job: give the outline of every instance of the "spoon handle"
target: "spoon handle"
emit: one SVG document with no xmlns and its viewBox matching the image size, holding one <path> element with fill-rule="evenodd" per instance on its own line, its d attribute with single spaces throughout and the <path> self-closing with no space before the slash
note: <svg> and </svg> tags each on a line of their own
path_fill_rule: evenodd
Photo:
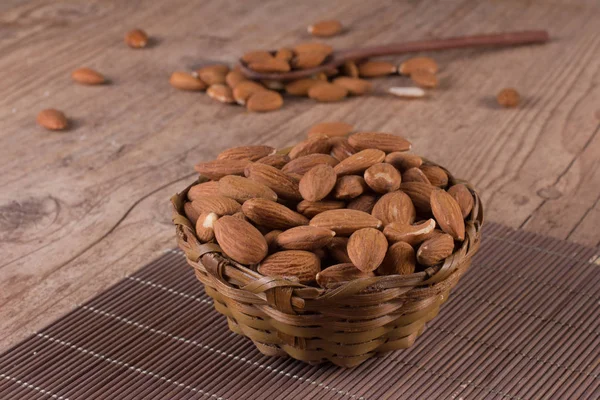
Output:
<svg viewBox="0 0 600 400">
<path fill-rule="evenodd" d="M 538 30 L 540 31 L 523 31 L 494 34 L 454 37 L 442 39 L 435 39 L 398 43 L 378 46 L 341 50 L 337 52 L 335 59 L 352 60 L 373 57 L 402 54 L 406 53 L 428 51 L 435 51 L 449 49 L 506 46 L 510 46 L 539 43 L 543 43 L 549 41 L 549 35 L 547 31 Z"/>
</svg>

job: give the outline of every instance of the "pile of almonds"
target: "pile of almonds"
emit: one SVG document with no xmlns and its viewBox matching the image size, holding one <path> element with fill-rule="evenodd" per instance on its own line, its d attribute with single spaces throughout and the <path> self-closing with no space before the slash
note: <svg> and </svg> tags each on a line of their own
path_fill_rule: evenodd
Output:
<svg viewBox="0 0 600 400">
<path fill-rule="evenodd" d="M 410 274 L 441 263 L 450 256 L 465 238 L 465 220 L 473 206 L 473 195 L 464 184 L 449 185 L 449 178 L 444 169 L 426 162 L 419 156 L 408 152 L 412 145 L 404 138 L 389 133 L 361 132 L 350 134 L 354 127 L 342 122 L 328 122 L 315 125 L 309 130 L 307 139 L 291 148 L 286 154 L 268 146 L 245 146 L 221 151 L 216 160 L 199 163 L 195 167 L 200 174 L 211 180 L 191 186 L 183 211 L 196 228 L 197 238 L 202 242 L 216 242 L 230 259 L 255 269 L 264 276 L 283 277 L 305 284 L 328 288 L 350 280 L 378 275 Z"/>
</svg>

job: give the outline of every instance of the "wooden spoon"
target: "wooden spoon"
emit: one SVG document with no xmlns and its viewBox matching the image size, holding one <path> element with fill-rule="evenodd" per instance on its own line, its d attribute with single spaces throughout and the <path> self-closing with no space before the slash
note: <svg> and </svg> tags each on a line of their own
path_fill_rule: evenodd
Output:
<svg viewBox="0 0 600 400">
<path fill-rule="evenodd" d="M 281 73 L 262 73 L 251 70 L 243 61 L 239 59 L 240 70 L 246 77 L 256 80 L 277 80 L 282 81 L 299 79 L 309 77 L 317 73 L 333 69 L 345 63 L 344 62 L 374 57 L 428 51 L 436 51 L 450 49 L 486 47 L 511 46 L 540 43 L 546 43 L 549 39 L 548 31 L 520 31 L 496 34 L 468 36 L 416 41 L 369 47 L 348 49 L 335 51 L 318 67 Z"/>
</svg>

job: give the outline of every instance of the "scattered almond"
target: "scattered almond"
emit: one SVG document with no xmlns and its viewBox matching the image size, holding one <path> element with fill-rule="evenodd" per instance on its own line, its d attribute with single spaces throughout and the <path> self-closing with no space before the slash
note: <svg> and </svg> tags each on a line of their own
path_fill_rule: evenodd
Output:
<svg viewBox="0 0 600 400">
<path fill-rule="evenodd" d="M 334 36 L 338 34 L 342 31 L 342 25 L 340 21 L 334 20 L 323 20 L 325 21 L 320 21 L 308 26 L 307 31 L 314 36 L 321 37 L 329 37 Z"/>
<path fill-rule="evenodd" d="M 510 88 L 505 88 L 500 91 L 496 97 L 498 104 L 504 107 L 509 108 L 517 107 L 520 102 L 520 96 L 517 90 Z"/>
<path fill-rule="evenodd" d="M 248 64 L 255 62 L 260 62 L 267 61 L 273 59 L 273 55 L 270 52 L 262 50 L 257 50 L 259 51 L 251 51 L 244 54 L 241 58 L 241 60 Z"/>
<path fill-rule="evenodd" d="M 418 85 L 422 87 L 429 88 L 434 88 L 438 86 L 438 79 L 436 75 L 432 73 L 425 70 L 414 70 L 410 76 L 412 81 Z"/>
<path fill-rule="evenodd" d="M 395 65 L 389 62 L 383 61 L 367 61 L 358 65 L 359 76 L 364 77 L 379 77 L 388 75 L 396 73 L 397 69 Z"/>
<path fill-rule="evenodd" d="M 298 70 L 314 68 L 322 64 L 327 57 L 329 53 L 319 52 L 299 52 L 294 56 L 290 62 L 291 66 L 295 69 L 300 69 Z"/>
<path fill-rule="evenodd" d="M 232 90 L 230 87 L 224 84 L 212 84 L 207 90 L 208 96 L 214 99 L 223 103 L 234 103 L 235 101 Z"/>
<path fill-rule="evenodd" d="M 248 265 L 260 263 L 266 256 L 268 251 L 267 242 L 261 233 L 253 225 L 246 221 L 230 216 L 223 216 L 213 223 L 215 237 L 219 245 L 225 254 L 232 259 L 240 263 Z"/>
<path fill-rule="evenodd" d="M 143 30 L 139 29 L 135 29 L 126 33 L 124 40 L 127 45 L 132 48 L 143 48 L 147 46 L 148 42 L 148 35 Z"/>
<path fill-rule="evenodd" d="M 198 91 L 205 90 L 207 87 L 206 83 L 205 83 L 196 76 L 194 76 L 190 73 L 178 71 L 173 73 L 170 78 L 169 83 L 174 87 L 181 90 Z"/>
<path fill-rule="evenodd" d="M 248 80 L 242 73 L 236 70 L 231 70 L 233 71 L 228 72 L 225 78 L 226 83 L 229 87 L 233 89 L 234 88 L 240 83 Z"/>
<path fill-rule="evenodd" d="M 353 264 L 359 269 L 364 272 L 371 272 L 377 269 L 382 262 L 386 254 L 388 247 L 387 240 L 381 231 L 373 228 L 366 228 L 357 230 L 350 236 L 347 247 L 348 249 L 348 255 Z"/>
<path fill-rule="evenodd" d="M 281 48 L 279 49 L 278 49 L 275 55 L 275 58 L 287 61 L 288 63 L 294 56 L 294 51 L 288 48 Z"/>
<path fill-rule="evenodd" d="M 234 98 L 237 103 L 241 105 L 245 105 L 248 99 L 255 93 L 268 90 L 262 85 L 253 81 L 247 80 L 239 83 L 234 87 L 232 93 Z"/>
<path fill-rule="evenodd" d="M 46 109 L 39 112 L 36 118 L 36 122 L 41 126 L 47 129 L 56 131 L 61 130 L 65 130 L 68 126 L 68 121 L 64 113 L 58 110 L 54 109 Z"/>
<path fill-rule="evenodd" d="M 362 95 L 372 90 L 372 86 L 371 82 L 359 78 L 343 77 L 339 77 L 333 80 L 333 82 L 336 85 L 343 87 L 347 90 L 349 94 L 354 95 Z"/>
<path fill-rule="evenodd" d="M 73 80 L 79 83 L 87 85 L 97 85 L 105 83 L 105 79 L 103 75 L 96 71 L 92 69 L 88 68 L 79 68 L 70 73 Z"/>
<path fill-rule="evenodd" d="M 347 76 L 354 78 L 358 78 L 359 76 L 359 70 L 355 62 L 351 61 L 347 61 L 343 64 L 342 69 L 342 73 Z"/>
<path fill-rule="evenodd" d="M 196 71 L 200 79 L 208 85 L 222 84 L 226 84 L 226 77 L 230 70 L 228 66 L 221 64 L 212 65 L 201 68 Z"/>
<path fill-rule="evenodd" d="M 384 163 L 379 163 L 371 166 L 365 171 L 364 176 L 365 181 L 370 188 L 377 193 L 386 193 L 395 191 L 399 189 L 401 182 L 401 176 L 397 169 L 390 164 Z"/>
<path fill-rule="evenodd" d="M 285 85 L 285 90 L 288 94 L 298 96 L 308 96 L 308 92 L 314 85 L 319 83 L 320 81 L 313 78 L 304 78 L 299 80 L 291 81 Z"/>
<path fill-rule="evenodd" d="M 308 137 L 323 135 L 330 137 L 347 136 L 353 129 L 353 125 L 343 122 L 323 122 L 312 126 L 308 132 Z"/>
<path fill-rule="evenodd" d="M 438 66 L 436 62 L 432 58 L 428 57 L 414 57 L 408 59 L 401 63 L 398 69 L 398 72 L 403 75 L 411 75 L 414 71 L 421 70 L 427 71 L 431 74 L 436 74 L 438 71 Z"/>
<path fill-rule="evenodd" d="M 259 61 L 249 63 L 248 67 L 253 70 L 259 72 L 286 72 L 290 71 L 290 64 L 284 60 L 271 57 L 271 58 Z"/>
<path fill-rule="evenodd" d="M 323 199 L 329 194 L 336 184 L 336 175 L 332 167 L 326 164 L 320 164 L 310 169 L 301 179 L 299 183 L 299 191 L 304 199 L 310 201 L 318 201 Z"/>
<path fill-rule="evenodd" d="M 266 112 L 275 110 L 280 109 L 283 105 L 283 99 L 281 95 L 277 92 L 272 90 L 263 90 L 251 94 L 246 103 L 246 106 L 249 111 L 256 112 Z"/>
<path fill-rule="evenodd" d="M 308 92 L 309 97 L 320 102 L 335 102 L 340 100 L 347 96 L 348 90 L 341 86 L 332 83 L 322 82 L 311 87 Z"/>
</svg>

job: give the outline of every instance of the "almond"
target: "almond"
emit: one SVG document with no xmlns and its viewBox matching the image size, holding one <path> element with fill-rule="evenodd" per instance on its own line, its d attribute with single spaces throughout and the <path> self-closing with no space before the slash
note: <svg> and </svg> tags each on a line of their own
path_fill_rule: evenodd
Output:
<svg viewBox="0 0 600 400">
<path fill-rule="evenodd" d="M 323 212 L 317 215 L 310 220 L 310 225 L 330 229 L 336 232 L 337 235 L 348 235 L 353 233 L 354 231 L 365 228 L 382 228 L 382 222 L 371 215 L 361 211 L 346 209 L 339 209 L 337 210 L 331 210 Z"/>
<path fill-rule="evenodd" d="M 409 224 L 414 222 L 416 214 L 414 206 L 409 196 L 400 191 L 385 194 L 376 203 L 371 213 L 374 217 L 382 221 L 384 226 L 394 222 L 399 222 Z"/>
<path fill-rule="evenodd" d="M 429 184 L 424 183 L 420 182 L 403 182 L 400 186 L 400 190 L 408 195 L 412 201 L 415 208 L 418 212 L 427 214 L 431 212 L 431 206 L 429 201 L 431 194 L 435 187 Z"/>
<path fill-rule="evenodd" d="M 279 109 L 283 106 L 283 99 L 281 95 L 277 92 L 272 90 L 265 90 L 263 91 L 259 91 L 251 94 L 246 103 L 246 107 L 249 111 L 256 112 L 264 112 L 273 111 Z"/>
<path fill-rule="evenodd" d="M 240 71 L 234 70 L 229 72 L 228 72 L 225 78 L 226 84 L 232 89 L 240 83 L 248 80 Z"/>
<path fill-rule="evenodd" d="M 245 215 L 244 215 L 242 211 L 240 211 L 230 215 L 232 216 L 232 217 L 240 219 L 245 221 L 249 221 L 248 220 Z"/>
<path fill-rule="evenodd" d="M 246 221 L 230 216 L 225 216 L 215 221 L 213 225 L 216 239 L 219 245 L 225 254 L 233 260 L 246 265 L 257 264 L 266 257 L 268 250 L 267 242 L 263 236 L 253 225 Z"/>
<path fill-rule="evenodd" d="M 197 221 L 195 225 L 196 234 L 199 240 L 205 243 L 210 241 L 214 239 L 214 224 L 218 219 L 218 215 L 214 213 L 203 213 L 199 215 L 199 216 Z"/>
<path fill-rule="evenodd" d="M 345 88 L 332 83 L 322 82 L 311 87 L 308 92 L 309 97 L 320 102 L 335 102 L 341 100 L 347 96 L 348 90 Z"/>
<path fill-rule="evenodd" d="M 211 196 L 205 196 L 195 199 L 192 203 L 192 205 L 199 214 L 206 213 L 214 213 L 220 216 L 233 214 L 241 210 L 242 206 L 236 201 L 230 198 L 220 195 L 213 195 Z"/>
<path fill-rule="evenodd" d="M 332 167 L 326 164 L 320 164 L 309 170 L 301 179 L 299 183 L 299 191 L 304 199 L 310 201 L 318 201 L 323 199 L 329 194 L 336 184 L 336 175 Z"/>
<path fill-rule="evenodd" d="M 248 99 L 255 93 L 268 90 L 262 85 L 253 81 L 247 80 L 239 83 L 233 88 L 233 96 L 236 102 L 241 105 L 245 105 Z"/>
<path fill-rule="evenodd" d="M 329 153 L 331 146 L 330 142 L 328 137 L 324 136 L 313 136 L 297 144 L 289 151 L 288 156 L 293 160 L 297 158 L 311 154 L 319 153 L 320 154 L 325 154 Z"/>
<path fill-rule="evenodd" d="M 474 203 L 473 196 L 468 188 L 463 184 L 457 184 L 452 186 L 448 189 L 448 193 L 457 201 L 461 210 L 463 218 L 467 217 L 471 211 Z"/>
<path fill-rule="evenodd" d="M 389 62 L 383 61 L 366 61 L 366 62 L 359 64 L 358 67 L 359 76 L 364 77 L 377 77 L 384 76 L 396 73 L 397 69 L 395 65 Z"/>
<path fill-rule="evenodd" d="M 281 48 L 279 49 L 278 49 L 275 55 L 275 58 L 287 61 L 288 63 L 294 56 L 294 51 L 288 48 Z"/>
<path fill-rule="evenodd" d="M 510 108 L 518 106 L 520 102 L 520 96 L 517 90 L 510 88 L 505 88 L 500 91 L 497 95 L 496 99 L 499 105 L 504 106 L 502 107 Z"/>
<path fill-rule="evenodd" d="M 395 191 L 399 189 L 401 181 L 401 176 L 397 169 L 391 165 L 386 163 L 379 163 L 371 166 L 365 171 L 364 176 L 365 181 L 372 190 L 378 193 L 386 193 Z"/>
<path fill-rule="evenodd" d="M 411 168 L 407 170 L 402 174 L 402 182 L 419 182 L 428 184 L 432 184 L 431 183 L 425 174 L 421 169 L 417 168 Z"/>
<path fill-rule="evenodd" d="M 274 167 L 264 164 L 255 163 L 248 165 L 244 172 L 246 177 L 254 181 L 267 186 L 273 190 L 279 197 L 292 200 L 301 200 L 302 198 L 299 191 L 298 183 L 281 171 Z"/>
<path fill-rule="evenodd" d="M 391 164 L 400 171 L 403 172 L 411 168 L 419 168 L 422 164 L 422 159 L 420 156 L 403 152 L 392 152 L 386 155 L 385 162 Z"/>
<path fill-rule="evenodd" d="M 387 240 L 381 231 L 373 228 L 366 228 L 355 231 L 350 237 L 348 243 L 348 255 L 354 265 L 363 272 L 370 272 L 376 270 L 382 262 L 386 254 L 388 247 Z"/>
<path fill-rule="evenodd" d="M 208 181 L 193 186 L 188 190 L 187 196 L 190 201 L 197 199 L 203 196 L 210 196 L 219 194 L 219 185 L 218 181 Z"/>
<path fill-rule="evenodd" d="M 436 224 L 435 219 L 428 219 L 428 220 L 412 225 L 400 222 L 394 222 L 385 226 L 383 233 L 390 242 L 405 242 L 413 246 L 417 245 L 430 238 L 433 237 Z"/>
<path fill-rule="evenodd" d="M 330 154 L 338 160 L 341 161 L 358 152 L 349 144 L 348 140 L 344 137 L 334 137 L 329 139 L 332 146 Z"/>
<path fill-rule="evenodd" d="M 351 145 L 358 150 L 371 149 L 378 149 L 387 153 L 391 152 L 406 151 L 410 150 L 411 144 L 409 141 L 402 137 L 394 134 L 374 132 L 362 132 L 360 133 L 356 133 L 350 136 L 348 140 Z"/>
<path fill-rule="evenodd" d="M 435 75 L 438 71 L 438 66 L 436 62 L 432 58 L 428 57 L 413 57 L 408 59 L 401 63 L 398 69 L 398 72 L 403 75 L 411 75 L 415 71 L 419 70 L 423 70 Z"/>
<path fill-rule="evenodd" d="M 307 225 L 309 221 L 306 217 L 292 210 L 281 204 L 269 200 L 258 198 L 246 200 L 242 207 L 242 210 L 246 216 L 256 224 L 272 229 L 286 229 L 297 226 L 303 225 Z"/>
<path fill-rule="evenodd" d="M 241 60 L 248 64 L 255 62 L 259 62 L 266 61 L 273 59 L 273 55 L 270 52 L 262 50 L 257 50 L 259 51 L 251 51 L 244 54 L 241 58 Z"/>
<path fill-rule="evenodd" d="M 172 74 L 169 81 L 172 86 L 176 88 L 181 90 L 198 91 L 205 90 L 207 87 L 206 83 L 205 83 L 196 76 L 189 73 L 179 71 Z"/>
<path fill-rule="evenodd" d="M 326 211 L 336 209 L 341 209 L 345 207 L 345 203 L 340 201 L 312 201 L 304 200 L 297 204 L 297 211 L 299 212 L 308 218 L 311 218 L 320 213 Z"/>
<path fill-rule="evenodd" d="M 297 250 L 315 250 L 323 247 L 330 243 L 332 239 L 335 235 L 334 231 L 325 228 L 309 226 L 299 226 L 286 230 L 277 236 L 276 242 L 282 249 Z"/>
<path fill-rule="evenodd" d="M 328 55 L 328 53 L 322 52 L 300 52 L 295 55 L 290 62 L 293 68 L 301 70 L 306 69 L 314 68 L 320 65 L 324 62 Z"/>
<path fill-rule="evenodd" d="M 358 78 L 359 76 L 359 70 L 355 62 L 351 61 L 347 61 L 343 64 L 342 69 L 342 73 L 347 76 L 354 78 Z"/>
<path fill-rule="evenodd" d="M 269 253 L 273 253 L 279 249 L 279 247 L 277 243 L 277 237 L 283 232 L 280 230 L 273 230 L 264 235 L 266 241 L 269 249 Z"/>
<path fill-rule="evenodd" d="M 194 225 L 196 224 L 198 219 L 199 219 L 200 214 L 193 206 L 191 202 L 186 202 L 184 205 L 184 212 L 188 220 Z"/>
<path fill-rule="evenodd" d="M 360 176 L 354 175 L 346 175 L 348 176 L 343 176 L 338 179 L 333 191 L 333 197 L 339 200 L 352 199 L 357 197 L 364 193 L 367 186 L 364 179 Z"/>
<path fill-rule="evenodd" d="M 438 187 L 445 188 L 448 183 L 448 176 L 445 171 L 441 168 L 437 166 L 431 165 L 422 165 L 420 168 L 421 170 L 428 179 L 431 184 Z"/>
<path fill-rule="evenodd" d="M 415 252 L 412 246 L 404 242 L 398 242 L 389 247 L 382 263 L 377 270 L 377 275 L 407 275 L 415 272 L 416 263 Z"/>
<path fill-rule="evenodd" d="M 225 103 L 234 103 L 235 101 L 232 90 L 230 87 L 224 84 L 214 84 L 208 87 L 207 92 L 208 96 L 220 102 Z"/>
<path fill-rule="evenodd" d="M 376 149 L 367 149 L 358 152 L 341 161 L 336 165 L 334 166 L 334 170 L 338 176 L 361 173 L 371 166 L 383 161 L 385 157 L 385 153 L 383 151 Z"/>
<path fill-rule="evenodd" d="M 230 175 L 224 177 L 219 180 L 219 194 L 223 196 L 231 198 L 241 203 L 253 198 L 262 198 L 273 201 L 277 201 L 277 196 L 275 192 L 267 186 L 244 177 L 238 176 Z"/>
<path fill-rule="evenodd" d="M 374 277 L 375 276 L 373 272 L 364 272 L 355 267 L 352 263 L 345 263 L 341 264 L 338 264 L 328 267 L 317 274 L 316 279 L 317 283 L 323 288 L 327 288 L 336 283 L 341 283 L 351 281 L 358 279 Z"/>
<path fill-rule="evenodd" d="M 388 92 L 394 96 L 406 99 L 415 99 L 422 98 L 426 96 L 426 92 L 422 89 L 418 87 L 388 87 Z"/>
<path fill-rule="evenodd" d="M 246 166 L 250 164 L 250 160 L 223 159 L 215 160 L 208 162 L 203 162 L 195 165 L 195 170 L 202 175 L 212 180 L 217 180 L 227 175 L 242 175 Z"/>
<path fill-rule="evenodd" d="M 36 122 L 41 126 L 49 130 L 65 130 L 68 126 L 68 121 L 64 113 L 58 110 L 54 109 L 46 109 L 39 112 L 36 118 Z"/>
<path fill-rule="evenodd" d="M 353 129 L 353 125 L 343 122 L 323 122 L 312 126 L 308 132 L 308 137 L 323 135 L 330 137 L 347 136 Z"/>
<path fill-rule="evenodd" d="M 228 66 L 223 64 L 218 64 L 216 65 L 212 65 L 201 68 L 196 71 L 200 79 L 204 82 L 209 86 L 219 84 L 226 84 L 226 77 L 230 70 Z"/>
<path fill-rule="evenodd" d="M 432 191 L 430 198 L 432 212 L 437 222 L 442 230 L 450 235 L 455 239 L 460 241 L 464 240 L 465 230 L 464 220 L 462 216 L 462 211 L 457 201 L 447 192 L 441 189 L 437 189 Z"/>
<path fill-rule="evenodd" d="M 418 263 L 425 266 L 435 266 L 453 253 L 454 249 L 454 239 L 448 234 L 438 234 L 422 243 L 419 248 L 416 255 Z"/>
<path fill-rule="evenodd" d="M 335 79 L 334 78 L 333 83 L 346 89 L 350 95 L 362 95 L 371 91 L 372 89 L 372 83 L 368 81 L 359 78 L 343 77 L 339 77 Z"/>
<path fill-rule="evenodd" d="M 97 85 L 105 83 L 105 79 L 103 75 L 96 71 L 92 69 L 88 68 L 79 68 L 70 73 L 73 80 L 79 83 L 87 85 Z"/>
<path fill-rule="evenodd" d="M 341 237 L 335 236 L 330 243 L 326 246 L 328 255 L 334 260 L 339 263 L 351 263 L 350 259 L 348 256 L 347 249 L 348 237 Z"/>
<path fill-rule="evenodd" d="M 291 70 L 290 66 L 288 62 L 284 60 L 271 57 L 271 58 L 259 61 L 255 61 L 248 64 L 248 67 L 253 70 L 259 72 L 287 72 Z"/>
<path fill-rule="evenodd" d="M 305 156 L 299 157 L 291 161 L 282 168 L 282 171 L 288 174 L 294 174 L 303 175 L 309 170 L 315 166 L 321 164 L 327 164 L 333 167 L 338 164 L 338 160 L 331 156 L 326 154 L 310 154 Z"/>
<path fill-rule="evenodd" d="M 126 33 L 124 40 L 127 45 L 132 48 L 143 48 L 147 46 L 148 40 L 148 35 L 143 30 L 139 29 L 135 29 Z"/>
<path fill-rule="evenodd" d="M 316 84 L 320 83 L 320 81 L 313 78 L 304 78 L 289 82 L 285 86 L 285 90 L 288 94 L 298 96 L 308 96 L 308 90 Z"/>
<path fill-rule="evenodd" d="M 325 21 L 320 21 L 308 26 L 307 31 L 314 36 L 321 37 L 329 37 L 334 36 L 338 34 L 342 31 L 342 25 L 339 21 L 335 20 L 323 20 Z"/>
<path fill-rule="evenodd" d="M 333 47 L 322 43 L 316 42 L 305 42 L 307 43 L 302 43 L 295 46 L 293 50 L 297 53 L 324 53 L 328 55 L 333 52 Z"/>
<path fill-rule="evenodd" d="M 260 83 L 266 87 L 267 89 L 277 91 L 282 91 L 285 89 L 285 85 L 282 81 L 269 79 L 262 79 L 264 80 L 260 80 Z"/>
<path fill-rule="evenodd" d="M 434 88 L 438 86 L 438 79 L 436 75 L 424 70 L 414 70 L 410 76 L 412 81 L 418 85 L 425 88 Z"/>
<path fill-rule="evenodd" d="M 369 194 L 364 194 L 350 201 L 347 206 L 348 209 L 353 209 L 365 212 L 370 215 L 378 199 L 375 195 Z"/>
<path fill-rule="evenodd" d="M 275 155 L 276 149 L 270 146 L 260 145 L 254 145 L 252 146 L 242 146 L 230 148 L 225 150 L 218 154 L 217 159 L 220 160 L 246 160 L 255 161 L 271 155 Z"/>
<path fill-rule="evenodd" d="M 320 271 L 320 259 L 313 253 L 300 250 L 289 250 L 278 252 L 266 257 L 258 267 L 258 272 L 265 276 L 285 278 L 290 277 L 297 278 L 300 283 L 309 283 L 315 280 L 317 275 Z"/>
<path fill-rule="evenodd" d="M 287 164 L 290 160 L 289 156 L 284 154 L 274 154 L 272 155 L 266 156 L 256 161 L 258 163 L 269 165 L 278 169 L 280 169 Z"/>
</svg>

